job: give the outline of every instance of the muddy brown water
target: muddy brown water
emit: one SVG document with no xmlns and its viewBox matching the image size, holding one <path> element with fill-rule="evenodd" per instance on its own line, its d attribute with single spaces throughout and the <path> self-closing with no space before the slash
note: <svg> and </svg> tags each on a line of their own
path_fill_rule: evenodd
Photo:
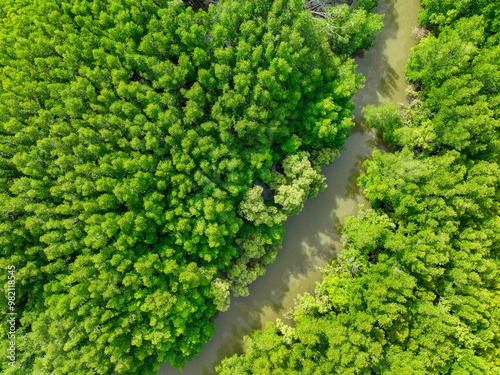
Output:
<svg viewBox="0 0 500 375">
<path fill-rule="evenodd" d="M 255 330 L 263 330 L 265 323 L 279 318 L 288 323 L 283 314 L 293 307 L 295 299 L 300 295 L 313 290 L 316 282 L 321 280 L 321 269 L 335 258 L 341 250 L 341 238 L 340 229 L 346 217 L 357 214 L 358 205 L 367 203 L 357 185 L 357 178 L 361 171 L 362 163 L 377 148 L 383 150 L 383 146 L 377 136 L 364 125 L 361 110 L 365 105 L 375 105 L 391 101 L 398 103 L 404 102 L 406 85 L 404 77 L 404 68 L 410 49 L 417 41 L 411 33 L 417 25 L 417 15 L 420 5 L 419 0 L 382 0 L 374 11 L 384 15 L 384 30 L 377 36 L 375 46 L 362 56 L 355 59 L 356 71 L 366 77 L 365 85 L 352 99 L 356 106 L 354 112 L 356 124 L 345 144 L 346 150 L 342 151 L 340 157 L 322 170 L 328 187 L 316 197 L 308 200 L 300 214 L 289 218 L 284 224 L 285 232 L 282 249 L 278 253 L 276 261 L 266 267 L 266 274 L 250 285 L 248 297 L 232 298 L 230 309 L 217 315 L 214 321 L 216 329 L 211 340 L 203 346 L 202 350 L 181 372 L 165 362 L 156 375 L 215 375 L 215 368 L 223 358 L 236 353 L 240 354 L 244 351 L 243 337 Z"/>
</svg>

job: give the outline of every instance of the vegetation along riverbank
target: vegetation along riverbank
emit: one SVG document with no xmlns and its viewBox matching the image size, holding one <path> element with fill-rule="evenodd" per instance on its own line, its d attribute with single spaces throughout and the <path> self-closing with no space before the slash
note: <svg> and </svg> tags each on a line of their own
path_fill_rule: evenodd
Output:
<svg viewBox="0 0 500 375">
<path fill-rule="evenodd" d="M 263 333 L 257 332 L 246 338 L 246 354 L 226 359 L 217 371 L 222 374 L 500 374 L 500 287 L 498 281 L 500 233 L 499 202 L 499 121 L 500 57 L 499 34 L 500 7 L 498 3 L 487 1 L 443 1 L 423 0 L 420 21 L 430 32 L 412 51 L 406 70 L 406 76 L 411 85 L 408 104 L 400 109 L 394 104 L 365 108 L 366 120 L 397 150 L 393 153 L 374 152 L 373 158 L 365 163 L 367 172 L 358 179 L 372 207 L 349 220 L 345 227 L 345 249 L 340 260 L 324 271 L 323 280 L 313 295 L 305 294 L 296 305 L 293 328 L 280 322 L 269 323 Z"/>
<path fill-rule="evenodd" d="M 360 1 L 357 7 L 338 6 L 315 18 L 302 1 L 227 0 L 195 12 L 181 1 L 147 0 L 4 0 L 0 9 L 0 269 L 16 266 L 16 366 L 2 360 L 0 367 L 5 374 L 152 374 L 164 360 L 181 369 L 211 337 L 214 328 L 209 319 L 229 305 L 229 294 L 246 295 L 247 285 L 264 272 L 264 265 L 274 260 L 282 238 L 282 221 L 301 210 L 304 201 L 325 187 L 319 168 L 333 161 L 352 127 L 352 96 L 362 84 L 363 77 L 355 75 L 351 55 L 370 47 L 382 25 L 380 16 L 369 13 L 374 2 Z M 10 345 L 5 325 L 0 326 L 0 351 L 6 353 Z M 272 190 L 272 199 L 263 200 L 263 184 Z M 2 307 L 8 296 L 1 294 Z"/>
</svg>

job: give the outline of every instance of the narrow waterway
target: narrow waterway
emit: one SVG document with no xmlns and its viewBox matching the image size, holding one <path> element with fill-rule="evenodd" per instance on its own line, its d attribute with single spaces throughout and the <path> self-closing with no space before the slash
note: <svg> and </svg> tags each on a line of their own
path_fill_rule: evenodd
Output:
<svg viewBox="0 0 500 375">
<path fill-rule="evenodd" d="M 385 27 L 376 39 L 376 45 L 362 57 L 356 58 L 357 71 L 366 77 L 365 87 L 354 96 L 356 125 L 345 144 L 346 149 L 336 161 L 323 168 L 322 172 L 326 177 L 327 188 L 316 197 L 307 201 L 303 210 L 299 215 L 289 218 L 284 224 L 285 232 L 282 249 L 278 253 L 276 261 L 266 267 L 266 275 L 258 278 L 249 288 L 249 297 L 232 298 L 230 310 L 219 314 L 215 320 L 216 329 L 212 340 L 204 345 L 201 353 L 185 366 L 182 372 L 164 363 L 157 375 L 204 375 L 215 374 L 214 368 L 224 357 L 243 352 L 243 337 L 256 329 L 262 330 L 267 322 L 279 318 L 286 321 L 282 314 L 292 307 L 297 296 L 314 289 L 315 283 L 321 279 L 320 269 L 336 257 L 341 250 L 340 239 L 340 228 L 346 217 L 356 214 L 358 205 L 366 202 L 357 185 L 357 181 L 363 160 L 369 157 L 374 149 L 382 147 L 374 133 L 364 127 L 361 109 L 367 105 L 377 105 L 384 102 L 392 101 L 397 103 L 405 100 L 404 66 L 411 48 L 417 41 L 411 34 L 417 24 L 419 0 L 381 0 L 375 12 L 385 14 L 384 23 Z"/>
</svg>

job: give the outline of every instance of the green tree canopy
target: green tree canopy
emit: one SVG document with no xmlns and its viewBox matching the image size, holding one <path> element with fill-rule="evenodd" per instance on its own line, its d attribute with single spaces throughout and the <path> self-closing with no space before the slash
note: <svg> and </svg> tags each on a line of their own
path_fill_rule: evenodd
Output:
<svg viewBox="0 0 500 375">
<path fill-rule="evenodd" d="M 420 18 L 439 26 L 434 33 L 413 49 L 406 70 L 407 77 L 417 89 L 401 112 L 394 104 L 364 108 L 368 124 L 381 132 L 384 139 L 399 149 L 394 153 L 374 152 L 372 159 L 365 162 L 366 173 L 358 179 L 372 208 L 360 210 L 358 217 L 346 219 L 345 248 L 339 262 L 324 270 L 322 283 L 318 284 L 313 295 L 307 294 L 300 298 L 293 312 L 294 327 L 278 322 L 268 324 L 263 332 L 255 332 L 245 340 L 247 350 L 244 355 L 225 359 L 217 369 L 220 374 L 484 374 L 500 374 L 500 285 L 498 277 L 500 268 L 500 192 L 498 84 L 499 48 L 496 31 L 498 2 L 442 1 L 426 1 Z"/>
<path fill-rule="evenodd" d="M 362 84 L 349 58 L 333 53 L 318 21 L 303 9 L 303 1 L 228 0 L 196 13 L 179 0 L 93 0 L 7 0 L 0 8 L 0 207 L 0 266 L 17 266 L 18 326 L 17 370 L 1 363 L 3 373 L 114 374 L 150 374 L 165 360 L 180 368 L 207 343 L 215 327 L 209 321 L 218 309 L 227 309 L 229 292 L 244 296 L 248 284 L 265 271 L 263 265 L 274 260 L 282 238 L 281 221 L 290 213 L 298 213 L 303 201 L 324 187 L 318 168 L 332 161 L 352 127 L 350 98 Z M 283 185 L 273 181 L 276 199 L 264 202 L 254 182 L 272 183 L 271 166 L 285 171 Z M 8 343 L 3 332 L 0 347 L 5 353 Z"/>
</svg>

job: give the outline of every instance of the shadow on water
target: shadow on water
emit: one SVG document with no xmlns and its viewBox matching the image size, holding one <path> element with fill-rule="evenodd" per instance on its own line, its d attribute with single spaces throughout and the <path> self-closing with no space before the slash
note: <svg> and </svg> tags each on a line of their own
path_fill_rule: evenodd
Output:
<svg viewBox="0 0 500 375">
<path fill-rule="evenodd" d="M 366 158 L 360 155 L 358 155 L 355 162 L 354 167 L 350 170 L 350 174 L 348 178 L 348 183 L 346 191 L 346 197 L 353 199 L 362 194 L 362 189 L 358 182 L 358 179 L 361 174 L 365 172 L 363 166 L 363 164 Z"/>
<path fill-rule="evenodd" d="M 381 90 L 384 95 L 384 96 L 389 97 L 393 95 L 397 90 L 397 82 L 400 77 L 393 68 L 389 67 L 387 74 L 384 77 L 381 81 Z"/>
<path fill-rule="evenodd" d="M 364 88 L 358 91 L 352 100 L 357 105 L 353 113 L 357 116 L 361 116 L 361 108 L 367 105 L 378 105 L 384 97 L 387 101 L 393 93 L 398 89 L 398 83 L 401 76 L 391 66 L 387 49 L 388 41 L 396 35 L 400 28 L 398 20 L 399 15 L 396 6 L 397 0 L 379 1 L 379 6 L 375 9 L 377 13 L 386 15 L 383 17 L 384 27 L 375 40 L 375 45 L 361 57 L 356 58 L 354 63 L 358 65 L 356 71 L 361 73 L 367 78 L 364 85 Z"/>
<path fill-rule="evenodd" d="M 328 187 L 314 198 L 308 200 L 300 214 L 289 218 L 284 224 L 285 233 L 282 248 L 278 253 L 276 261 L 266 267 L 266 274 L 250 284 L 248 297 L 232 298 L 230 310 L 220 313 L 212 320 L 216 327 L 212 340 L 203 346 L 202 351 L 180 371 L 164 363 L 157 375 L 214 375 L 216 367 L 224 357 L 244 352 L 243 337 L 257 330 L 263 331 L 266 323 L 279 318 L 288 323 L 292 323 L 284 317 L 284 312 L 293 307 L 295 299 L 300 295 L 313 290 L 316 282 L 321 280 L 321 269 L 341 252 L 341 230 L 347 216 L 356 215 L 359 204 L 367 204 L 356 181 L 362 171 L 362 165 L 375 148 L 384 149 L 374 131 L 368 128 L 361 113 L 361 108 L 367 105 L 377 105 L 390 100 L 403 101 L 405 85 L 403 71 L 409 50 L 415 42 L 410 35 L 417 22 L 418 0 L 381 0 L 376 12 L 385 14 L 384 22 L 385 27 L 375 40 L 376 45 L 362 56 L 355 59 L 356 73 L 361 73 L 367 78 L 364 87 L 352 98 L 355 105 L 355 126 L 345 144 L 345 150 L 341 151 L 340 158 L 322 169 Z"/>
</svg>

